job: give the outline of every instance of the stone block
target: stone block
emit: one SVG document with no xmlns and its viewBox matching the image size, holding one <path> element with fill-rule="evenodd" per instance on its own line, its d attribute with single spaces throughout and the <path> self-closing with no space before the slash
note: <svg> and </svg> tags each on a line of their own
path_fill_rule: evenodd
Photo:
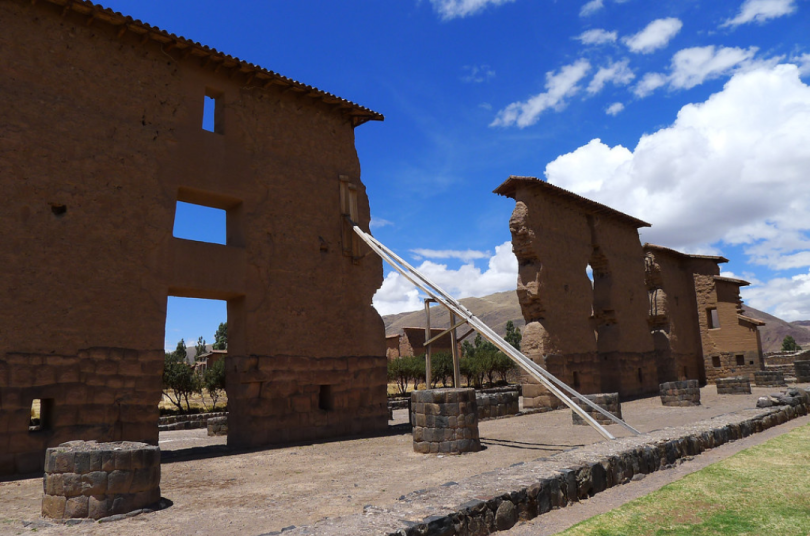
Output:
<svg viewBox="0 0 810 536">
<path fill-rule="evenodd" d="M 123 471 L 119 470 L 114 470 L 108 474 L 107 485 L 107 494 L 120 494 L 129 493 L 133 479 L 133 473 L 128 470 Z"/>
<path fill-rule="evenodd" d="M 64 518 L 84 518 L 88 517 L 88 497 L 86 496 L 69 497 L 66 501 L 64 513 Z"/>
<path fill-rule="evenodd" d="M 82 493 L 85 495 L 102 495 L 106 493 L 107 489 L 107 481 L 108 473 L 101 471 L 96 471 L 81 475 L 82 489 Z"/>
<path fill-rule="evenodd" d="M 61 519 L 65 517 L 65 511 L 67 499 L 63 496 L 47 495 L 47 494 L 43 496 L 42 503 L 42 516 L 55 519 Z"/>
<path fill-rule="evenodd" d="M 100 519 L 109 516 L 109 502 L 106 495 L 101 495 L 99 496 L 90 496 L 88 499 L 88 517 L 92 519 Z"/>
</svg>

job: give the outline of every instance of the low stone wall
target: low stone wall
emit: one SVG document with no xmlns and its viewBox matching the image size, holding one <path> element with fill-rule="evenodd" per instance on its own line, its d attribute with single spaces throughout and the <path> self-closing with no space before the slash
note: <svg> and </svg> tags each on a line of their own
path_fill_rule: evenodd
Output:
<svg viewBox="0 0 810 536">
<path fill-rule="evenodd" d="M 622 418 L 621 407 L 618 393 L 601 393 L 599 394 L 583 395 L 588 399 L 620 419 Z M 572 397 L 572 400 L 590 416 L 600 424 L 605 425 L 614 424 L 614 422 L 606 416 L 588 406 L 576 397 Z M 574 425 L 587 425 L 588 423 L 577 413 L 572 411 L 572 420 Z"/>
<path fill-rule="evenodd" d="M 778 371 L 758 371 L 754 373 L 754 378 L 756 386 L 776 387 L 785 386 L 786 384 L 783 373 Z"/>
<path fill-rule="evenodd" d="M 387 533 L 387 536 L 481 536 L 512 528 L 519 521 L 524 521 L 590 497 L 607 489 L 630 481 L 637 474 L 647 474 L 671 467 L 680 459 L 697 455 L 728 442 L 738 440 L 807 414 L 810 407 L 810 394 L 802 390 L 788 390 L 789 398 L 795 398 L 797 403 L 772 410 L 765 410 L 755 417 L 710 428 L 694 429 L 680 436 L 655 438 L 646 437 L 628 438 L 616 441 L 617 446 L 624 444 L 623 448 L 610 453 L 590 456 L 583 453 L 580 461 L 570 460 L 571 464 L 547 476 L 535 475 L 532 481 L 521 479 L 520 487 L 488 499 L 474 499 L 457 506 L 452 512 L 428 517 L 421 522 Z M 586 451 L 599 449 L 597 444 Z M 324 531 L 330 535 L 334 532 Z"/>
<path fill-rule="evenodd" d="M 54 519 L 87 518 L 98 519 L 118 514 L 124 514 L 140 509 L 157 502 L 160 498 L 160 448 L 143 443 L 125 442 L 97 443 L 93 441 L 72 441 L 47 450 L 45 458 L 44 493 L 42 501 L 42 515 Z"/>
<path fill-rule="evenodd" d="M 519 412 L 519 392 L 515 389 L 490 392 L 485 391 L 476 393 L 476 401 L 479 421 L 486 419 L 515 415 Z"/>
<path fill-rule="evenodd" d="M 799 383 L 806 383 L 810 382 L 810 361 L 795 361 L 794 365 L 796 381 Z"/>
<path fill-rule="evenodd" d="M 700 405 L 700 392 L 698 380 L 687 380 L 683 381 L 668 382 L 660 384 L 660 397 L 663 406 L 696 406 Z"/>
<path fill-rule="evenodd" d="M 158 424 L 159 431 L 169 431 L 191 429 L 206 428 L 208 419 L 218 417 L 227 416 L 228 412 L 217 412 L 215 413 L 208 413 L 188 415 L 165 416 L 160 418 Z"/>
<path fill-rule="evenodd" d="M 207 436 L 220 436 L 227 435 L 228 431 L 228 419 L 226 415 L 221 417 L 215 417 L 208 419 L 207 424 Z"/>
<path fill-rule="evenodd" d="M 747 376 L 742 377 L 720 378 L 716 380 L 717 394 L 752 394 L 750 380 Z"/>
<path fill-rule="evenodd" d="M 476 452 L 480 450 L 475 389 L 435 389 L 431 390 L 414 391 L 411 396 L 411 405 L 413 429 L 413 448 L 416 453 L 453 453 Z"/>
</svg>

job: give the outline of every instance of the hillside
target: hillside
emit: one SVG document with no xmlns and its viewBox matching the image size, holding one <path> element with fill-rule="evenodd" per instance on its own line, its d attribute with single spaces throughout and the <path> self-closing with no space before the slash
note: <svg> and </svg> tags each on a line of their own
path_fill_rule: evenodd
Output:
<svg viewBox="0 0 810 536">
<path fill-rule="evenodd" d="M 504 335 L 506 322 L 512 320 L 519 329 L 525 325 L 515 291 L 506 291 L 479 298 L 473 297 L 462 299 L 461 303 L 502 336 Z M 788 322 L 744 304 L 744 315 L 767 322 L 765 326 L 759 328 L 764 352 L 778 351 L 785 336 L 791 334 L 801 347 L 810 348 L 810 320 Z M 405 327 L 424 327 L 425 323 L 424 310 L 383 316 L 387 335 L 395 334 Z M 431 310 L 431 327 L 449 327 L 449 315 L 442 306 L 434 306 Z M 461 328 L 459 333 L 464 333 L 467 328 Z"/>
<path fill-rule="evenodd" d="M 804 348 L 810 348 L 810 321 L 800 321 L 788 322 L 767 313 L 754 309 L 744 303 L 743 308 L 744 314 L 753 318 L 767 322 L 765 326 L 759 328 L 763 348 L 763 352 L 775 352 L 780 350 L 782 342 L 785 336 L 790 335 L 795 339 L 798 344 Z"/>
</svg>

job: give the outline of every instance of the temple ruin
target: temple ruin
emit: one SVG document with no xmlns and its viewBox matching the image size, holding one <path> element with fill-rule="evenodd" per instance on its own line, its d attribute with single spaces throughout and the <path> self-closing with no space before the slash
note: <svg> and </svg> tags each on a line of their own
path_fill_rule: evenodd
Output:
<svg viewBox="0 0 810 536">
<path fill-rule="evenodd" d="M 37 2 L 13 0 L 0 3 L 0 47 L 3 51 L 0 163 L 0 192 L 8 208 L 0 212 L 0 404 L 0 476 L 41 471 L 46 448 L 71 440 L 156 442 L 168 296 L 226 300 L 230 341 L 226 360 L 230 446 L 248 447 L 382 431 L 387 426 L 384 324 L 370 302 L 382 279 L 382 263 L 354 237 L 344 215 L 368 229 L 370 213 L 354 142 L 354 127 L 383 116 L 361 106 L 86 1 L 48 0 Z M 226 210 L 226 245 L 174 238 L 172 231 L 178 201 Z M 205 97 L 214 101 L 212 131 L 202 129 Z M 42 404 L 42 425 L 28 429 L 34 400 Z"/>
<path fill-rule="evenodd" d="M 720 276 L 718 264 L 728 260 L 721 257 L 690 255 L 639 241 L 638 229 L 650 224 L 535 178 L 512 176 L 494 191 L 517 201 L 510 222 L 513 250 L 519 262 L 517 293 L 526 323 L 522 344 L 524 354 L 581 393 L 618 393 L 623 397 L 657 393 L 660 382 L 695 379 L 703 383 L 722 377 L 752 373 L 763 368 L 757 320 L 742 315 L 739 287 L 747 282 Z M 523 386 L 524 407 L 558 406 L 558 401 L 537 383 L 528 383 Z"/>
</svg>

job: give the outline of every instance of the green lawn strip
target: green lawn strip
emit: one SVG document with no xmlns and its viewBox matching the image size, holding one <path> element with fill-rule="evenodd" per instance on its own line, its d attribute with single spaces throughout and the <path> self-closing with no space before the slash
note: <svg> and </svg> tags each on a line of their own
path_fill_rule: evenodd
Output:
<svg viewBox="0 0 810 536">
<path fill-rule="evenodd" d="M 644 497 L 630 502 L 610 512 L 594 517 L 576 525 L 559 534 L 566 536 L 637 536 L 736 535 L 805 536 L 810 534 L 810 425 L 806 425 L 760 445 L 747 449 L 725 460 L 707 467 Z"/>
</svg>

